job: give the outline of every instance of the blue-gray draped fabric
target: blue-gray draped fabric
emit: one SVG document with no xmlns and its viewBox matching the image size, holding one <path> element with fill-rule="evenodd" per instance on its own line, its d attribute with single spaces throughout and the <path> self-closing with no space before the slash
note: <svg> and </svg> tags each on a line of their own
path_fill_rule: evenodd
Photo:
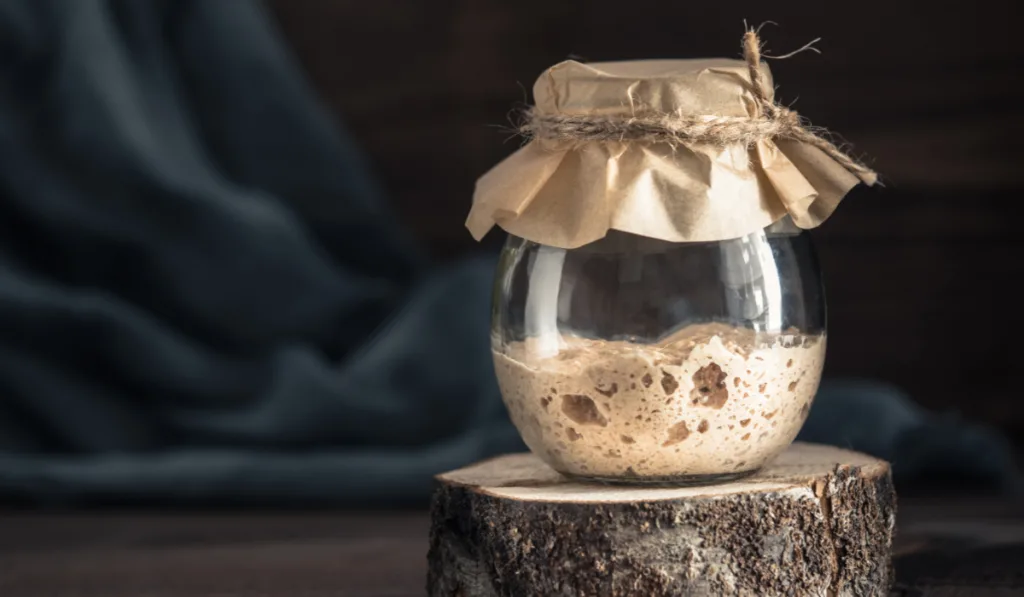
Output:
<svg viewBox="0 0 1024 597">
<path fill-rule="evenodd" d="M 0 4 L 0 502 L 35 505 L 122 504 L 420 504 L 429 493 L 433 474 L 479 458 L 522 447 L 500 403 L 490 361 L 488 325 L 493 258 L 481 257 L 442 267 L 432 266 L 404 235 L 356 148 L 318 102 L 263 7 L 257 1 L 7 0 Z M 907 434 L 933 426 L 896 391 L 874 385 L 841 384 L 823 391 L 805 434 L 808 438 L 861 448 L 898 461 L 926 441 Z M 997 437 L 971 431 L 990 468 L 981 475 L 998 483 L 1006 478 L 1006 452 Z M 908 462 L 907 473 L 929 470 L 936 453 L 965 454 L 951 441 L 964 427 L 951 424 L 955 431 Z M 966 459 L 961 472 L 979 473 Z"/>
</svg>

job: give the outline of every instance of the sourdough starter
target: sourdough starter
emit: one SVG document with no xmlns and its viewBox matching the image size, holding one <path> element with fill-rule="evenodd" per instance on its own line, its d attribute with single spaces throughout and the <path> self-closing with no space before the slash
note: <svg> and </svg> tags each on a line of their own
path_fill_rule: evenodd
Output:
<svg viewBox="0 0 1024 597">
<path fill-rule="evenodd" d="M 579 476 L 657 480 L 692 475 L 708 475 L 754 471 L 785 449 L 794 439 L 805 420 L 820 380 L 825 350 L 825 338 L 792 332 L 766 338 L 749 329 L 717 324 L 691 326 L 673 336 L 673 341 L 660 346 L 569 337 L 563 339 L 566 345 L 555 357 L 537 358 L 530 339 L 495 349 L 494 356 L 498 381 L 512 419 L 528 446 L 557 470 Z"/>
</svg>

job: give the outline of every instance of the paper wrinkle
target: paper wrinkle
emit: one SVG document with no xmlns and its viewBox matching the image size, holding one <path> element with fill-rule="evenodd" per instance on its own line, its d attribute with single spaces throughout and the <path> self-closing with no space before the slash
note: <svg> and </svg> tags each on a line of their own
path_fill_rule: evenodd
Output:
<svg viewBox="0 0 1024 597">
<path fill-rule="evenodd" d="M 799 228 L 815 228 L 828 218 L 851 188 L 862 181 L 815 146 L 791 140 L 764 140 L 751 147 L 671 146 L 665 143 L 571 143 L 534 139 L 479 178 L 466 226 L 478 241 L 496 224 L 513 235 L 546 245 L 567 249 L 579 247 L 605 237 L 611 229 L 672 242 L 707 242 L 742 237 L 769 226 L 788 214 Z M 715 59 L 711 60 L 659 60 L 584 64 L 569 60 L 553 66 L 538 78 L 533 91 L 537 111 L 554 114 L 627 116 L 650 110 L 681 115 L 757 116 L 758 105 L 753 96 L 746 63 L 739 60 Z M 772 84 L 767 64 L 760 63 L 770 89 Z"/>
</svg>

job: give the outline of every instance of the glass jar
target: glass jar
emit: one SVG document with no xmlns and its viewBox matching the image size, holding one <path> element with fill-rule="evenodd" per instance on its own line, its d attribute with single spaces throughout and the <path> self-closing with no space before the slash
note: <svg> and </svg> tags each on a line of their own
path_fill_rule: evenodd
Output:
<svg viewBox="0 0 1024 597">
<path fill-rule="evenodd" d="M 825 304 L 818 266 L 810 238 L 786 219 L 768 228 L 741 238 L 715 242 L 675 243 L 613 231 L 603 239 L 575 249 L 559 249 L 510 236 L 503 251 L 496 280 L 492 325 L 492 347 L 498 381 L 510 416 L 529 448 L 556 470 L 570 476 L 609 482 L 695 484 L 717 482 L 752 474 L 791 444 L 806 418 L 820 380 L 825 352 Z"/>
</svg>

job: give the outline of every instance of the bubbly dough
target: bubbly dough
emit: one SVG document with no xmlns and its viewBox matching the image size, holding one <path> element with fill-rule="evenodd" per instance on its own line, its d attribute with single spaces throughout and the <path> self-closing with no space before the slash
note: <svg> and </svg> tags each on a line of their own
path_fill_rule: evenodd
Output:
<svg viewBox="0 0 1024 597">
<path fill-rule="evenodd" d="M 494 357 L 499 386 L 512 419 L 529 448 L 559 471 L 579 476 L 647 480 L 755 471 L 786 448 L 794 439 L 805 420 L 820 380 L 825 352 L 825 336 L 795 332 L 770 335 L 723 324 L 699 324 L 674 335 L 671 344 L 655 345 L 565 337 L 566 346 L 553 357 L 536 359 L 531 339 L 495 348 Z"/>
</svg>

